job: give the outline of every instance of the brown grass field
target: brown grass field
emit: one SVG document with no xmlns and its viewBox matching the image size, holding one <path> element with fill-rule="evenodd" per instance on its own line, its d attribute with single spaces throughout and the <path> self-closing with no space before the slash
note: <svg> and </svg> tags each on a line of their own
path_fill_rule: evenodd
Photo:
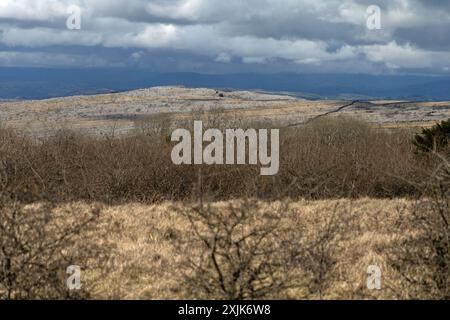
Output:
<svg viewBox="0 0 450 320">
<path fill-rule="evenodd" d="M 299 265 L 296 273 L 290 281 L 301 283 L 274 295 L 268 295 L 264 298 L 311 299 L 404 299 L 429 297 L 425 291 L 417 293 L 395 268 L 390 265 L 389 255 L 403 245 L 404 240 L 416 230 L 405 225 L 417 204 L 415 201 L 404 199 L 378 199 L 363 198 L 355 200 L 342 199 L 338 200 L 298 201 L 289 202 L 288 211 L 282 213 L 282 223 L 293 232 L 303 233 L 303 238 L 296 244 L 301 247 L 322 234 L 331 220 L 345 222 L 337 234 L 327 243 L 333 255 L 333 263 L 327 267 L 323 287 L 319 290 L 314 284 L 310 271 Z M 148 205 L 133 203 L 113 206 L 75 202 L 62 205 L 54 209 L 54 215 L 78 215 L 89 212 L 93 207 L 101 208 L 102 213 L 96 228 L 104 230 L 100 234 L 97 229 L 79 235 L 79 240 L 95 242 L 99 247 L 108 247 L 111 252 L 111 257 L 105 267 L 108 272 L 86 269 L 83 283 L 91 298 L 100 299 L 189 299 L 194 296 L 186 287 L 183 276 L 186 268 L 185 259 L 197 249 L 193 246 L 187 251 L 180 251 L 175 244 L 181 239 L 192 235 L 189 220 L 178 212 L 186 209 L 187 203 L 164 202 L 160 204 Z M 382 289 L 373 291 L 366 289 L 367 269 L 371 265 L 379 266 L 382 271 Z M 276 211 L 282 205 L 280 201 L 258 203 L 264 211 Z M 226 211 L 230 204 L 240 206 L 239 200 L 213 203 L 212 206 Z M 25 211 L 36 209 L 40 204 L 26 206 Z"/>
<path fill-rule="evenodd" d="M 332 280 L 324 291 L 323 298 L 353 299 L 358 298 L 409 298 L 409 291 L 399 289 L 401 280 L 399 275 L 391 269 L 386 261 L 386 248 L 401 245 L 401 240 L 406 234 L 395 229 L 396 225 L 401 223 L 402 214 L 408 213 L 414 203 L 406 199 L 380 200 L 365 198 L 357 200 L 298 201 L 290 204 L 295 213 L 292 220 L 286 216 L 286 223 L 296 222 L 299 233 L 301 228 L 300 221 L 307 227 L 303 232 L 312 237 L 324 228 L 324 221 L 335 213 L 338 219 L 352 217 L 354 218 L 342 238 L 336 240 L 336 264 L 329 273 Z M 89 289 L 95 298 L 156 299 L 179 299 L 191 297 L 177 280 L 177 274 L 182 272 L 182 261 L 189 252 L 180 252 L 172 245 L 175 240 L 190 233 L 189 222 L 173 210 L 173 206 L 183 206 L 179 203 L 166 202 L 158 205 L 126 204 L 117 206 L 105 207 L 99 227 L 112 230 L 104 238 L 92 237 L 100 244 L 107 242 L 115 244 L 114 259 L 109 273 Z M 384 290 L 372 292 L 366 288 L 367 269 L 368 265 L 379 265 L 383 270 Z M 307 288 L 300 288 L 293 290 L 288 290 L 281 295 L 272 298 L 319 298 L 318 293 L 308 292 Z M 89 210 L 90 206 L 85 203 L 71 203 L 64 207 L 73 213 Z M 269 210 L 280 203 L 274 202 L 262 204 Z M 229 206 L 228 202 L 220 202 L 213 205 L 220 207 Z M 86 276 L 95 277 L 95 273 Z"/>
<path fill-rule="evenodd" d="M 261 177 L 256 166 L 174 166 L 169 156 L 173 145 L 168 138 L 173 127 L 189 125 L 193 119 L 203 119 L 207 126 L 216 128 L 278 125 L 263 118 L 271 119 L 282 112 L 272 106 L 284 103 L 285 118 L 299 108 L 290 100 L 251 100 L 250 104 L 270 103 L 266 109 L 238 108 L 244 94 L 227 97 L 237 103 L 231 109 L 197 110 L 182 113 L 150 115 L 131 121 L 132 129 L 126 134 L 95 134 L 73 130 L 73 126 L 36 138 L 24 133 L 23 124 L 4 120 L 0 133 L 0 299 L 337 299 L 450 299 L 450 152 L 447 146 L 424 153 L 418 153 L 411 141 L 418 132 L 417 124 L 428 125 L 433 122 L 420 122 L 408 112 L 418 107 L 408 107 L 405 121 L 396 124 L 397 110 L 392 121 L 367 123 L 367 117 L 333 113 L 338 102 L 327 102 L 322 105 L 327 111 L 316 109 L 318 116 L 296 126 L 303 116 L 293 117 L 281 131 L 280 173 L 272 177 Z M 82 270 L 82 290 L 67 290 L 66 267 L 77 264 Z M 367 284 L 373 266 L 380 270 L 380 289 L 371 289 Z M 372 102 L 374 110 L 362 105 L 353 107 L 365 113 L 377 112 L 377 106 L 394 105 L 399 108 L 401 102 Z M 36 105 L 37 113 L 45 103 L 49 112 L 55 102 L 45 101 Z M 422 106 L 439 109 L 445 115 L 445 103 Z M 151 99 L 175 99 L 160 93 Z M 257 122 L 250 115 L 258 112 Z M 194 99 L 205 100 L 204 93 Z M 120 104 L 127 97 L 119 95 Z"/>
</svg>

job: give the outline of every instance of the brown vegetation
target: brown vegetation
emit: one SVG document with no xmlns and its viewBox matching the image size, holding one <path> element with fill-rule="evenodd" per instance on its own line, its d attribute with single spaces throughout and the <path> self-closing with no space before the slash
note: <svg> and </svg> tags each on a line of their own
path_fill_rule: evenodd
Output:
<svg viewBox="0 0 450 320">
<path fill-rule="evenodd" d="M 376 197 L 417 196 L 417 191 L 407 180 L 421 181 L 433 165 L 433 157 L 419 158 L 412 152 L 411 133 L 404 131 L 392 131 L 378 130 L 358 121 L 344 118 L 319 120 L 304 127 L 285 129 L 281 134 L 281 165 L 279 174 L 275 177 L 260 177 L 257 166 L 176 166 L 171 163 L 170 153 L 173 145 L 161 128 L 168 129 L 167 120 L 163 119 L 164 126 L 152 125 L 139 130 L 140 134 L 123 137 L 88 137 L 65 131 L 60 132 L 55 136 L 40 140 L 20 136 L 11 130 L 0 130 L 0 165 L 9 178 L 8 187 L 13 188 L 20 201 L 31 201 L 43 198 L 59 201 L 79 200 L 112 202 L 139 201 L 149 203 L 164 200 L 190 200 L 196 196 L 200 174 L 202 178 L 202 192 L 212 199 L 221 200 L 245 197 L 256 197 L 266 199 L 278 199 L 282 197 L 319 199 L 349 197 Z"/>
<path fill-rule="evenodd" d="M 58 270 L 60 277 L 53 282 L 61 288 L 60 295 L 38 295 L 46 282 L 36 283 L 30 294 L 12 296 L 34 298 L 79 298 L 77 291 L 70 292 L 64 291 L 67 263 L 82 266 L 82 287 L 86 290 L 81 297 L 108 299 L 170 299 L 252 297 L 252 288 L 259 293 L 255 297 L 266 299 L 373 299 L 445 298 L 445 291 L 438 290 L 432 281 L 448 274 L 445 267 L 438 269 L 440 259 L 447 257 L 432 255 L 435 259 L 427 259 L 426 252 L 418 249 L 431 248 L 432 241 L 421 243 L 424 238 L 416 233 L 415 225 L 411 223 L 416 202 L 404 199 L 382 200 L 363 198 L 358 200 L 278 201 L 232 201 L 212 203 L 203 209 L 217 216 L 227 217 L 234 212 L 248 212 L 248 220 L 244 220 L 233 229 L 232 238 L 234 243 L 242 238 L 241 228 L 254 235 L 248 238 L 241 249 L 243 258 L 255 259 L 251 264 L 240 264 L 235 245 L 226 246 L 227 232 L 233 225 L 223 225 L 218 231 L 226 237 L 221 237 L 215 251 L 219 256 L 226 286 L 223 291 L 207 245 L 196 234 L 187 215 L 197 215 L 198 211 L 184 203 L 165 202 L 157 205 L 146 205 L 134 203 L 104 207 L 93 231 L 82 231 L 83 240 L 63 242 L 64 249 L 72 245 L 97 247 L 102 255 L 109 256 L 108 262 L 97 268 L 99 261 L 91 256 L 91 260 L 63 260 L 53 269 L 51 264 L 40 269 L 40 274 L 51 275 L 52 270 Z M 50 216 L 63 216 L 68 220 L 77 215 L 88 216 L 92 210 L 92 205 L 78 202 L 61 205 L 48 212 Z M 367 269 L 371 264 L 381 268 L 382 290 L 370 290 L 366 287 Z M 201 223 L 202 235 L 207 242 L 213 240 L 212 229 Z M 261 236 L 266 231 L 265 245 L 256 246 L 260 251 L 249 250 Z M 17 291 L 34 283 L 24 279 Z M 269 257 L 270 264 L 259 264 L 262 257 Z M 262 279 L 275 281 L 262 286 L 257 282 Z M 229 255 L 229 262 L 222 262 L 222 254 Z M 260 277 L 254 281 L 250 281 L 254 272 Z M 36 204 L 24 208 L 31 210 L 37 209 Z M 254 223 L 265 212 L 268 216 Z M 0 292 L 6 288 L 0 280 Z M 114 244 L 114 250 L 108 249 L 107 244 Z M 242 296 L 228 294 L 242 291 Z M 287 265 L 279 265 L 283 259 Z M 36 273 L 25 273 L 29 277 Z M 278 227 L 273 229 L 275 221 Z"/>
<path fill-rule="evenodd" d="M 165 115 L 151 123 L 137 124 L 135 136 L 93 138 L 64 131 L 53 137 L 37 140 L 22 136 L 9 129 L 0 130 L 0 298 L 113 298 L 168 299 L 187 298 L 249 299 L 291 298 L 295 299 L 364 298 L 449 298 L 449 192 L 450 170 L 448 149 L 442 153 L 414 154 L 411 132 L 402 130 L 386 131 L 349 118 L 324 118 L 302 127 L 286 129 L 281 133 L 281 166 L 279 176 L 261 178 L 258 167 L 246 166 L 174 166 L 170 159 L 171 144 L 166 136 L 172 123 Z M 65 286 L 65 269 L 71 264 L 83 266 L 83 291 L 70 292 Z M 382 269 L 382 289 L 373 291 L 366 288 L 367 268 L 372 264 Z M 206 119 L 210 126 L 231 125 L 213 117 Z"/>
</svg>

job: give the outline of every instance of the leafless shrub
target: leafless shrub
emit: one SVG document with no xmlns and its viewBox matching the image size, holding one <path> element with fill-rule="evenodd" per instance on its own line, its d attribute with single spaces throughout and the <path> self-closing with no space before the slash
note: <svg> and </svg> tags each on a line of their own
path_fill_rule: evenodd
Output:
<svg viewBox="0 0 450 320">
<path fill-rule="evenodd" d="M 66 267 L 73 265 L 79 265 L 83 270 L 100 268 L 106 260 L 105 252 L 107 248 L 102 248 L 87 240 L 80 237 L 88 228 L 92 228 L 97 217 L 97 213 L 84 217 L 80 216 L 76 217 L 77 221 L 68 224 L 65 217 L 53 217 L 50 213 L 52 208 L 47 205 L 37 209 L 27 210 L 20 206 L 16 205 L 9 207 L 2 205 L 1 209 L 0 230 L 0 299 L 47 299 L 88 298 L 90 293 L 85 289 L 78 291 L 69 291 L 66 285 Z"/>
<path fill-rule="evenodd" d="M 221 208 L 208 205 L 202 205 L 182 211 L 188 219 L 193 232 L 188 239 L 180 239 L 179 249 L 186 256 L 185 269 L 182 279 L 183 284 L 187 289 L 188 295 L 197 298 L 220 299 L 260 299 L 289 297 L 289 292 L 294 291 L 305 298 L 323 298 L 336 277 L 333 269 L 337 263 L 337 238 L 345 231 L 344 222 L 333 216 L 326 219 L 321 223 L 322 228 L 317 234 L 306 234 L 303 222 L 299 217 L 299 213 L 289 207 L 289 201 L 279 202 L 272 208 L 263 205 L 254 200 L 246 200 Z"/>
<path fill-rule="evenodd" d="M 158 136 L 166 138 L 166 137 L 170 136 L 170 130 L 174 121 L 171 113 L 159 113 L 154 115 L 146 117 L 143 119 L 136 120 L 134 123 L 134 128 L 135 134 L 147 136 Z"/>
<path fill-rule="evenodd" d="M 187 210 L 184 213 L 189 220 L 194 233 L 193 237 L 184 243 L 183 250 L 192 249 L 185 254 L 192 257 L 187 260 L 187 269 L 184 279 L 190 294 L 197 298 L 234 299 L 256 299 L 278 294 L 292 285 L 289 281 L 291 274 L 295 271 L 294 262 L 299 248 L 294 247 L 293 243 L 281 229 L 282 216 L 286 207 L 282 206 L 274 212 L 267 211 L 257 212 L 259 206 L 253 201 L 249 200 L 239 205 L 231 205 L 223 210 L 206 205 Z"/>
<path fill-rule="evenodd" d="M 14 200 L 14 195 L 8 193 L 8 178 L 0 167 L 0 180 L 1 184 L 0 195 L 0 299 L 64 299 L 73 298 L 77 299 L 89 297 L 89 290 L 83 286 L 81 290 L 69 291 L 66 282 L 66 268 L 72 265 L 80 266 L 82 270 L 97 269 L 103 272 L 108 260 L 109 245 L 100 246 L 90 239 L 89 234 L 95 231 L 99 237 L 103 233 L 95 228 L 100 215 L 100 209 L 94 209 L 89 213 L 55 212 L 55 205 L 43 202 L 28 207 Z"/>
<path fill-rule="evenodd" d="M 20 200 L 32 202 L 35 197 L 43 194 L 53 201 L 82 200 L 112 202 L 138 201 L 151 202 L 166 200 L 190 200 L 198 180 L 198 171 L 202 171 L 204 187 L 216 201 L 245 197 L 257 197 L 263 199 L 277 199 L 281 197 L 321 199 L 341 197 L 389 197 L 418 195 L 418 191 L 403 179 L 421 180 L 422 176 L 417 168 L 425 168 L 429 165 L 427 161 L 416 157 L 411 150 L 411 135 L 406 132 L 392 134 L 383 130 L 378 130 L 352 119 L 322 119 L 303 127 L 282 131 L 280 143 L 280 171 L 276 177 L 260 177 L 258 166 L 247 165 L 237 166 L 218 165 L 214 166 L 177 166 L 171 163 L 171 152 L 173 145 L 166 137 L 156 133 L 125 136 L 90 137 L 63 131 L 57 135 L 37 141 L 16 134 L 10 130 L 0 130 L 0 158 Z M 237 125 L 245 128 L 250 127 L 250 123 L 224 123 L 220 112 L 205 116 L 212 125 L 229 128 Z M 169 128 L 159 124 L 155 132 Z"/>
<path fill-rule="evenodd" d="M 450 164 L 447 158 L 441 155 L 435 154 L 442 162 L 434 171 L 428 181 L 418 186 L 424 190 L 424 197 L 420 198 L 413 210 L 411 215 L 402 218 L 405 225 L 411 230 L 399 245 L 391 249 L 389 254 L 391 266 L 399 273 L 403 281 L 394 290 L 399 296 L 406 295 L 410 298 L 419 299 L 450 299 Z"/>
<path fill-rule="evenodd" d="M 307 236 L 305 241 L 305 255 L 302 266 L 307 272 L 309 278 L 308 285 L 308 292 L 314 296 L 318 296 L 319 299 L 323 299 L 326 294 L 328 289 L 333 286 L 334 282 L 340 280 L 335 268 L 341 263 L 345 263 L 345 261 L 338 261 L 339 251 L 342 249 L 341 244 L 344 240 L 348 240 L 348 235 L 352 225 L 353 217 L 350 213 L 339 205 L 336 205 L 330 215 L 324 216 L 322 221 L 318 222 L 315 229 L 318 231 L 315 234 Z M 323 213 L 318 212 L 317 215 L 323 215 Z M 340 216 L 337 212 L 341 212 Z"/>
<path fill-rule="evenodd" d="M 367 196 L 376 197 L 392 197 L 406 195 L 414 195 L 416 191 L 412 186 L 397 177 L 405 177 L 420 180 L 420 176 L 414 167 L 422 165 L 414 158 L 410 141 L 411 133 L 398 129 L 394 132 L 374 128 L 361 121 L 345 117 L 323 118 L 312 122 L 306 126 L 292 130 L 288 129 L 283 135 L 281 167 L 280 171 L 283 181 L 282 185 L 290 185 L 286 190 L 287 196 L 294 197 L 299 194 L 316 199 L 326 198 Z"/>
</svg>

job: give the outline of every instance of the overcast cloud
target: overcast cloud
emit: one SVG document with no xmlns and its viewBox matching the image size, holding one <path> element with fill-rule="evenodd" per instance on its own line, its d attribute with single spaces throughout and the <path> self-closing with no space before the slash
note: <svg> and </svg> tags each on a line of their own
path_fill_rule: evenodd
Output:
<svg viewBox="0 0 450 320">
<path fill-rule="evenodd" d="M 435 0 L 342 0 L 226 0 L 40 0 L 0 0 L 0 66 L 93 67 L 143 67 L 160 71 L 231 72 L 255 71 L 264 72 L 296 71 L 301 72 L 423 73 L 450 74 L 450 2 Z M 382 30 L 370 30 L 366 27 L 367 9 L 371 4 L 381 7 Z M 81 30 L 67 30 L 68 9 L 72 4 L 81 7 Z"/>
</svg>

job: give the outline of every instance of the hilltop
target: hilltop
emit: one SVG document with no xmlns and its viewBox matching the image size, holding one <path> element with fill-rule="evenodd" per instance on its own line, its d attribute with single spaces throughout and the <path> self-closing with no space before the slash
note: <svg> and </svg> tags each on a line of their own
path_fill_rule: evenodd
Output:
<svg viewBox="0 0 450 320">
<path fill-rule="evenodd" d="M 425 126 L 450 117 L 450 102 L 424 102 L 393 100 L 359 101 L 333 100 L 307 100 L 285 94 L 275 94 L 257 91 L 228 91 L 202 88 L 168 87 L 156 87 L 125 92 L 55 98 L 41 100 L 11 101 L 0 102 L 0 117 L 2 125 L 34 135 L 46 135 L 50 130 L 69 129 L 90 134 L 109 134 L 113 129 L 116 134 L 128 134 L 135 126 L 137 121 L 148 120 L 162 114 L 170 114 L 174 118 L 184 119 L 199 112 L 215 112 L 226 118 L 239 118 L 254 121 L 269 122 L 273 126 L 281 127 L 302 125 L 316 118 L 328 115 L 332 116 L 343 114 L 361 119 L 371 123 L 390 127 L 405 126 Z"/>
</svg>

